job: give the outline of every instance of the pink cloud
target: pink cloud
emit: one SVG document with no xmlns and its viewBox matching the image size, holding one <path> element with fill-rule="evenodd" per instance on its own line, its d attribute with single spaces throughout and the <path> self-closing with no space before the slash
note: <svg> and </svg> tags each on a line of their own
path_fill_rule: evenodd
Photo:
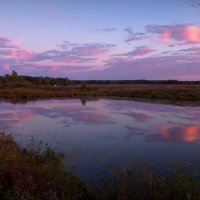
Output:
<svg viewBox="0 0 200 200">
<path fill-rule="evenodd" d="M 160 35 L 161 39 L 161 41 L 165 43 L 174 42 L 193 44 L 196 43 L 200 43 L 200 27 L 196 25 L 192 24 L 176 24 L 174 25 L 150 25 L 146 27 L 146 30 L 149 32 L 154 33 Z"/>
<path fill-rule="evenodd" d="M 6 71 L 10 70 L 10 65 L 6 63 L 3 63 L 2 66 L 2 68 Z"/>
<path fill-rule="evenodd" d="M 17 59 L 17 51 L 16 50 L 12 50 L 11 53 L 12 60 L 13 59 Z"/>
<path fill-rule="evenodd" d="M 18 56 L 21 58 L 26 59 L 30 58 L 33 54 L 32 52 L 22 49 L 21 48 L 18 52 Z"/>
<path fill-rule="evenodd" d="M 187 26 L 185 30 L 185 32 L 186 38 L 189 43 L 200 43 L 200 27 L 192 25 L 188 26 Z"/>
<path fill-rule="evenodd" d="M 14 60 L 21 59 L 25 59 L 29 58 L 32 54 L 32 53 L 24 49 L 18 45 L 15 45 L 12 41 L 5 37 L 0 37 L 0 55 L 3 55 L 9 57 Z"/>
<path fill-rule="evenodd" d="M 60 67 L 56 65 L 55 65 L 51 67 L 50 72 L 51 73 L 56 73 L 60 71 Z"/>
<path fill-rule="evenodd" d="M 161 41 L 164 43 L 169 43 L 170 42 L 170 38 L 171 34 L 169 30 L 167 30 L 163 32 L 161 36 Z"/>
</svg>

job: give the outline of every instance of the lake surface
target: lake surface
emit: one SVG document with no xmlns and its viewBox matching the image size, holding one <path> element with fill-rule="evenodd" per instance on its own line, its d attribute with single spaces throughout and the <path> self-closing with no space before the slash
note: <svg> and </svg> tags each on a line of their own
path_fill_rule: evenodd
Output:
<svg viewBox="0 0 200 200">
<path fill-rule="evenodd" d="M 188 166 L 192 170 L 200 166 L 200 107 L 186 107 L 138 102 L 125 100 L 94 100 L 88 101 L 76 99 L 70 99 L 66 100 L 44 100 L 26 103 L 27 104 L 13 104 L 6 102 L 0 102 L 0 129 L 7 132 L 11 131 L 16 137 L 17 142 L 23 146 L 28 144 L 33 136 L 35 141 L 42 141 L 58 151 L 65 153 L 66 157 L 64 166 L 68 169 L 73 170 L 79 175 L 88 181 L 92 181 L 95 177 L 95 173 L 96 169 L 102 169 L 112 165 L 119 167 L 130 163 L 134 160 L 141 161 L 147 160 L 155 164 L 157 169 L 164 169 L 168 167 L 170 163 L 180 163 L 184 166 Z"/>
</svg>

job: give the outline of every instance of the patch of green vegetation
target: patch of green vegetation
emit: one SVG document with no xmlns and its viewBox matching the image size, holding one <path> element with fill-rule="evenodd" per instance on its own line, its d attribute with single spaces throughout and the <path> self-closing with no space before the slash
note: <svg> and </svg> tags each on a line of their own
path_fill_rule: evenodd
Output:
<svg viewBox="0 0 200 200">
<path fill-rule="evenodd" d="M 3 134 L 1 132 L 0 137 L 0 199 L 3 200 L 70 200 L 81 200 L 88 199 L 88 193 L 87 189 L 83 183 L 77 177 L 70 173 L 65 172 L 62 165 L 62 161 L 63 155 L 54 151 L 49 148 L 42 152 L 32 149 L 30 150 L 20 149 L 18 145 L 14 141 L 12 136 Z"/>
</svg>

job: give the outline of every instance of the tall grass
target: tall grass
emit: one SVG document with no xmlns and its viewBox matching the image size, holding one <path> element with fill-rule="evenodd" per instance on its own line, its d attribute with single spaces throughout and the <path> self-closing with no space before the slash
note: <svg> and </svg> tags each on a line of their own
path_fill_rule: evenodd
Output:
<svg viewBox="0 0 200 200">
<path fill-rule="evenodd" d="M 156 173 L 151 167 L 147 167 L 143 170 L 136 167 L 138 166 L 134 164 L 132 168 L 124 168 L 119 175 L 115 173 L 110 176 L 105 177 L 101 184 L 98 188 L 93 194 L 93 198 L 97 200 L 200 200 L 200 181 L 198 176 L 194 176 L 190 174 L 186 174 L 179 169 L 175 169 L 164 173 Z"/>
<path fill-rule="evenodd" d="M 49 148 L 42 152 L 31 150 L 20 149 L 13 139 L 12 136 L 8 135 L 0 134 L 0 199 L 3 200 L 66 200 L 87 199 L 88 194 L 86 188 L 82 182 L 76 177 L 70 173 L 65 172 L 62 166 L 62 154 L 57 153 Z"/>
</svg>

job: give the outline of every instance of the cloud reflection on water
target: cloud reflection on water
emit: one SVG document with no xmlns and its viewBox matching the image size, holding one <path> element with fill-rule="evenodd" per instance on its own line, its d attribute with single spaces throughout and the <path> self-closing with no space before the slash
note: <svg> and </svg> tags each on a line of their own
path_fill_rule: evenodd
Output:
<svg viewBox="0 0 200 200">
<path fill-rule="evenodd" d="M 157 104 L 133 102 L 122 100 L 107 100 L 91 101 L 86 104 L 82 105 L 79 99 L 72 100 L 54 100 L 30 102 L 26 104 L 20 104 L 0 103 L 0 128 L 11 129 L 19 125 L 23 127 L 28 121 L 34 121 L 41 124 L 43 119 L 52 120 L 60 126 L 66 128 L 73 127 L 76 129 L 83 125 L 86 127 L 93 127 L 93 132 L 100 131 L 102 128 L 102 133 L 106 134 L 105 140 L 110 137 L 115 139 L 119 138 L 119 130 L 121 130 L 122 138 L 130 140 L 135 136 L 142 138 L 143 142 L 194 142 L 200 140 L 200 126 L 199 124 L 200 108 L 184 107 Z M 112 129 L 107 131 L 104 129 L 105 125 L 112 125 Z M 38 117 L 40 117 L 40 122 L 36 121 Z M 98 126 L 98 130 L 94 129 Z"/>
<path fill-rule="evenodd" d="M 194 124 L 184 124 L 170 123 L 172 124 L 168 124 L 159 126 L 158 131 L 159 129 L 159 133 L 155 134 L 149 135 L 145 137 L 146 141 L 151 141 L 160 142 L 158 141 L 167 142 L 191 142 L 200 141 L 200 125 Z"/>
</svg>

